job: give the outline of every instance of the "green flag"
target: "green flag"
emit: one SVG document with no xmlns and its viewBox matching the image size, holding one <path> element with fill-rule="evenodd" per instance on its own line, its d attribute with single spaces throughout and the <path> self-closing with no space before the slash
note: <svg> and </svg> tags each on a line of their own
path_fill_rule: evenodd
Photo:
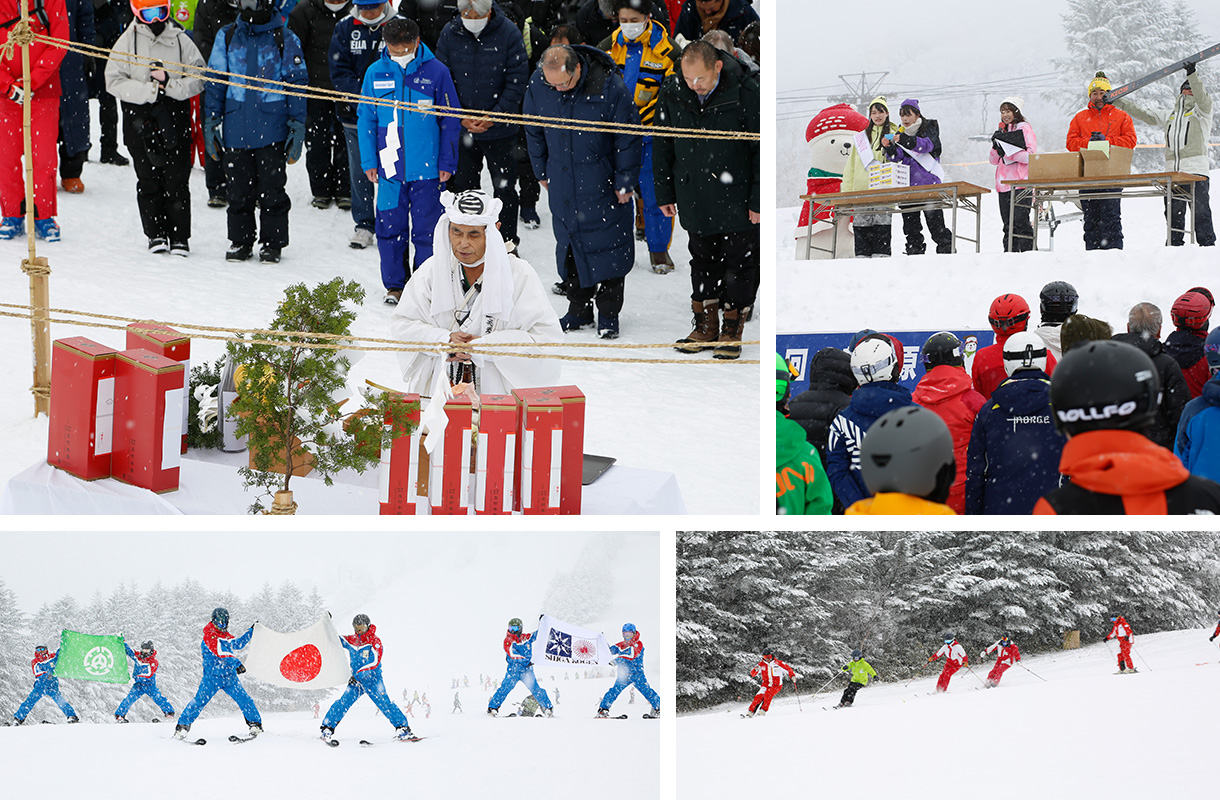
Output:
<svg viewBox="0 0 1220 800">
<path fill-rule="evenodd" d="M 123 637 L 117 636 L 93 635 L 64 630 L 61 636 L 59 652 L 54 672 L 57 677 L 122 684 L 130 683 L 130 673 Z"/>
</svg>

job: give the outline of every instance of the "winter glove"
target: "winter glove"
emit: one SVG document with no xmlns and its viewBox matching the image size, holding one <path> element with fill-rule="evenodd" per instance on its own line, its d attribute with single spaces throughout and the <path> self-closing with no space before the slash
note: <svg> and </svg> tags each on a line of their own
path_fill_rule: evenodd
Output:
<svg viewBox="0 0 1220 800">
<path fill-rule="evenodd" d="M 204 132 L 205 148 L 207 156 L 213 160 L 219 160 L 219 155 L 222 148 L 223 148 L 222 123 L 221 119 L 217 117 L 208 117 L 203 122 Z"/>
<path fill-rule="evenodd" d="M 1106 139 L 1105 135 L 1099 131 L 1095 131 L 1090 134 L 1090 141 L 1105 141 Z"/>
<path fill-rule="evenodd" d="M 1005 155 L 1002 147 L 998 140 L 993 138 L 992 143 L 992 147 L 1001 158 Z"/>
<path fill-rule="evenodd" d="M 350 678 L 348 684 L 354 686 L 358 683 L 354 676 Z"/>
<path fill-rule="evenodd" d="M 8 92 L 7 97 L 15 103 L 20 105 L 23 102 L 24 94 L 22 87 L 15 84 L 13 84 Z"/>
<path fill-rule="evenodd" d="M 1209 641 L 1213 641 L 1216 637 L 1217 636 L 1213 634 L 1210 638 L 1209 636 Z"/>
<path fill-rule="evenodd" d="M 907 149 L 914 149 L 916 145 L 916 141 L 915 137 L 905 133 L 898 134 L 897 140 L 899 145 Z"/>
<path fill-rule="evenodd" d="M 236 673 L 240 675 L 245 673 L 246 669 L 243 664 L 239 663 L 236 669 Z"/>
<path fill-rule="evenodd" d="M 1188 76 L 1195 73 L 1196 66 L 1195 62 L 1188 61 L 1184 63 L 1185 74 Z"/>
<path fill-rule="evenodd" d="M 295 120 L 290 120 L 288 123 L 289 134 L 286 142 L 286 149 L 287 161 L 290 165 L 296 163 L 301 157 L 305 141 L 305 123 Z"/>
</svg>

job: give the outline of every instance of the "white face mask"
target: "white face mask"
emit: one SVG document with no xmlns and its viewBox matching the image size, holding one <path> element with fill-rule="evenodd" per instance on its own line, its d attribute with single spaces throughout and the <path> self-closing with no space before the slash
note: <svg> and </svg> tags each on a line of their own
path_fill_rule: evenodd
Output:
<svg viewBox="0 0 1220 800">
<path fill-rule="evenodd" d="M 627 23 L 620 26 L 622 32 L 625 39 L 629 41 L 633 41 L 643 34 L 648 26 L 648 22 L 640 22 L 636 23 Z"/>
<path fill-rule="evenodd" d="M 391 56 L 391 59 L 401 67 L 405 69 L 409 63 L 413 60 L 417 51 L 413 51 L 403 56 Z"/>
<path fill-rule="evenodd" d="M 480 19 L 474 19 L 462 18 L 462 22 L 466 29 L 477 37 L 485 28 L 489 21 L 489 17 L 485 17 Z"/>
<path fill-rule="evenodd" d="M 328 2 L 324 2 L 324 4 L 327 8 L 333 12 L 337 12 L 344 8 L 347 4 L 346 0 L 344 0 L 341 2 L 334 3 Z"/>
</svg>

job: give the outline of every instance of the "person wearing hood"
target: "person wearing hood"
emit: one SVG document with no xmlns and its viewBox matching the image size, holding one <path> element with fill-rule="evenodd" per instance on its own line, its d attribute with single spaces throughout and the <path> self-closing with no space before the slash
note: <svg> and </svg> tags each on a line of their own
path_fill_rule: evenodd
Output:
<svg viewBox="0 0 1220 800">
<path fill-rule="evenodd" d="M 1109 340 L 1088 342 L 1067 353 L 1057 367 L 1051 384 L 1050 397 L 1056 427 L 1068 437 L 1058 468 L 1071 481 L 1045 495 L 1035 504 L 1034 514 L 1220 514 L 1220 484 L 1191 474 L 1173 453 L 1149 440 L 1142 432 L 1156 420 L 1161 385 L 1156 367 L 1144 351 L 1127 343 Z"/>
<path fill-rule="evenodd" d="M 1033 250 L 1034 242 L 1030 219 L 1031 207 L 1030 202 L 1016 204 L 1015 209 L 1011 208 L 1011 184 L 1020 183 L 1028 179 L 1030 155 L 1037 152 L 1037 140 L 1032 127 L 1024 118 L 1022 112 L 1024 101 L 1019 97 L 1014 96 L 1003 99 L 1000 106 L 1000 122 L 996 131 L 991 137 L 992 148 L 989 152 L 989 162 L 996 167 L 995 184 L 999 208 L 1003 225 L 1003 245 L 1005 253 L 1009 251 L 1010 225 L 1013 235 L 1012 252 L 1027 252 Z"/>
<path fill-rule="evenodd" d="M 819 453 L 808 443 L 800 426 L 786 417 L 794 372 L 788 361 L 776 353 L 776 513 L 802 515 L 831 514 L 833 494 Z"/>
<path fill-rule="evenodd" d="M 1022 331 L 1007 337 L 1003 345 L 1003 367 L 1009 377 L 997 387 L 976 417 L 966 453 L 965 514 L 1024 515 L 1031 513 L 1038 499 L 1063 483 L 1058 466 L 1066 439 L 1053 425 L 1049 395 L 1051 383 L 1046 371 L 1050 356 L 1044 342 L 1032 332 Z"/>
<path fill-rule="evenodd" d="M 1073 152 L 1089 148 L 1091 142 L 1108 142 L 1110 146 L 1136 148 L 1137 138 L 1131 116 L 1108 101 L 1111 84 L 1102 71 L 1087 84 L 1088 106 L 1073 117 L 1066 139 L 1066 149 Z M 1080 193 L 1083 216 L 1085 250 L 1108 249 L 1123 249 L 1123 238 L 1120 199 L 1087 199 L 1087 195 L 1111 191 L 1107 189 L 1082 189 Z"/>
<path fill-rule="evenodd" d="M 1208 335 L 1205 345 L 1205 357 L 1211 373 L 1211 379 L 1203 386 L 1201 395 L 1188 403 L 1181 414 L 1174 447 L 1175 454 L 1192 474 L 1220 482 L 1220 328 Z"/>
<path fill-rule="evenodd" d="M 870 123 L 861 134 L 870 147 L 868 153 L 862 153 L 860 147 L 853 147 L 842 177 L 841 192 L 858 192 L 868 190 L 868 168 L 871 164 L 886 161 L 884 142 L 898 134 L 899 126 L 891 121 L 888 100 L 883 96 L 877 96 L 870 102 L 868 115 Z M 892 224 L 890 212 L 855 214 L 852 224 L 856 257 L 874 257 L 891 255 Z"/>
<path fill-rule="evenodd" d="M 410 729 L 406 716 L 388 695 L 383 681 L 381 665 L 384 645 L 376 634 L 376 628 L 366 614 L 357 614 L 353 620 L 353 635 L 339 636 L 339 642 L 348 652 L 352 674 L 345 691 L 331 706 L 327 712 L 320 728 L 322 740 L 331 742 L 334 731 L 352 705 L 363 695 L 367 695 L 381 713 L 396 729 L 396 739 L 403 741 L 415 741 L 416 737 Z"/>
<path fill-rule="evenodd" d="M 191 232 L 191 213 L 189 179 L 191 168 L 191 99 L 205 91 L 200 76 L 205 65 L 199 50 L 186 32 L 170 20 L 170 0 L 134 0 L 131 4 L 136 11 L 135 20 L 120 36 L 114 51 L 138 55 L 139 59 L 109 58 L 105 69 L 107 91 L 122 102 L 123 137 L 135 166 L 137 206 L 149 251 L 188 257 Z M 195 69 L 184 74 L 160 67 L 161 62 L 186 63 Z"/>
<path fill-rule="evenodd" d="M 973 387 L 972 380 L 965 370 L 960 339 L 950 332 L 939 332 L 930 337 L 921 349 L 920 355 L 926 371 L 911 394 L 916 404 L 933 411 L 945 422 L 951 433 L 956 464 L 956 476 L 945 503 L 958 514 L 964 514 L 967 449 L 976 417 L 985 400 Z"/>
<path fill-rule="evenodd" d="M 307 98 L 306 102 L 307 116 L 306 143 L 306 168 L 313 197 L 311 203 L 315 208 L 326 209 L 336 202 L 342 210 L 351 206 L 347 148 L 343 128 L 336 115 L 337 103 L 330 99 Z M 352 6 L 351 0 L 300 0 L 288 15 L 288 26 L 301 40 L 310 87 L 333 91 L 329 54 L 335 28 L 340 21 L 349 17 Z"/>
<path fill-rule="evenodd" d="M 306 129 L 306 98 L 262 91 L 248 85 L 242 77 L 233 77 L 230 85 L 209 82 L 205 91 L 204 137 L 208 158 L 219 159 L 224 148 L 228 206 L 228 235 L 231 245 L 225 260 L 238 263 L 251 259 L 256 238 L 261 240 L 260 263 L 279 263 L 282 249 L 289 244 L 288 214 L 292 205 L 286 188 L 286 165 L 299 159 L 304 145 Z M 306 86 L 308 78 L 299 38 L 286 27 L 281 12 L 284 0 L 238 0 L 239 20 L 220 31 L 215 40 L 208 65 L 213 70 Z"/>
<path fill-rule="evenodd" d="M 1180 365 L 1166 350 L 1160 339 L 1163 313 L 1152 303 L 1142 302 L 1133 307 L 1129 313 L 1127 332 L 1114 334 L 1113 339 L 1131 344 L 1141 349 L 1153 360 L 1160 378 L 1162 393 L 1156 421 L 1146 430 L 1146 435 L 1154 442 L 1162 447 L 1173 448 L 1180 419 L 1184 408 L 1192 398 Z"/>
<path fill-rule="evenodd" d="M 918 99 L 908 98 L 901 103 L 899 115 L 903 124 L 895 136 L 883 138 L 881 143 L 886 160 L 907 165 L 910 170 L 910 186 L 918 186 L 942 183 L 946 174 L 940 164 L 941 146 L 938 120 L 923 118 Z M 923 211 L 929 233 L 935 244 L 937 253 L 945 254 L 953 252 L 953 233 L 944 225 L 944 212 L 939 209 Z M 904 234 L 906 238 L 905 251 L 907 255 L 920 255 L 926 252 L 919 211 L 902 212 Z"/>
<path fill-rule="evenodd" d="M 1194 200 L 1193 229 L 1199 246 L 1214 246 L 1216 241 L 1209 200 L 1209 166 L 1208 143 L 1212 125 L 1212 101 L 1191 61 L 1184 65 L 1186 77 L 1181 86 L 1173 107 L 1167 112 L 1146 110 L 1125 97 L 1115 100 L 1113 104 L 1135 119 L 1165 131 L 1165 149 L 1166 171 L 1191 173 L 1204 179 L 1192 184 Z M 1166 214 L 1170 216 L 1170 246 L 1182 246 L 1184 242 L 1185 217 L 1187 205 L 1186 200 L 1176 199 L 1167 204 Z"/>
<path fill-rule="evenodd" d="M 402 106 L 361 103 L 357 109 L 361 166 L 369 182 L 376 184 L 376 230 L 386 304 L 397 305 L 410 275 L 432 256 L 434 231 L 442 212 L 439 192 L 457 168 L 460 123 L 457 117 L 428 114 Z M 417 24 L 398 16 L 385 23 L 381 31 L 384 44 L 381 54 L 364 75 L 361 95 L 378 101 L 460 108 L 460 103 L 449 71 L 420 40 Z M 409 255 L 414 250 L 413 267 Z"/>
<path fill-rule="evenodd" d="M 717 29 L 725 31 L 736 41 L 740 34 L 750 23 L 759 21 L 759 16 L 753 5 L 753 0 L 685 0 L 674 27 L 674 35 L 683 37 L 688 41 L 700 40 L 708 31 Z"/>
<path fill-rule="evenodd" d="M 1192 400 L 1200 396 L 1203 386 L 1211 378 L 1204 352 L 1204 344 L 1208 331 L 1210 316 L 1214 307 L 1212 293 L 1204 287 L 1194 287 L 1175 300 L 1171 310 L 1171 318 L 1175 328 L 1165 340 L 1165 349 L 1180 365 Z"/>
<path fill-rule="evenodd" d="M 849 404 L 852 393 L 858 385 L 850 365 L 851 355 L 845 350 L 833 347 L 827 347 L 818 351 L 809 362 L 807 369 L 809 388 L 792 399 L 789 404 L 788 418 L 804 428 L 806 439 L 817 451 L 825 464 L 828 436 L 833 419 Z M 836 499 L 836 513 L 842 513 L 843 508 Z"/>
<path fill-rule="evenodd" d="M 408 283 L 391 321 L 393 338 L 405 341 L 463 344 L 556 343 L 564 340 L 558 319 L 535 269 L 508 251 L 498 229 L 501 202 L 477 189 L 455 195 L 446 191 L 441 198 L 444 211 L 434 229 L 433 253 Z M 558 361 L 483 354 L 406 352 L 398 356 L 408 391 L 436 397 L 447 379 L 448 385 L 473 384 L 479 394 L 509 394 L 515 388 L 555 386 L 558 380 Z"/>
</svg>

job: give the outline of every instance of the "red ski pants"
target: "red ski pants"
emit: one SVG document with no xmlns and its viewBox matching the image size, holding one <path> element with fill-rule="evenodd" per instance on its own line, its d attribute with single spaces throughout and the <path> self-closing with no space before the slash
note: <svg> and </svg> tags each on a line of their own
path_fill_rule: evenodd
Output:
<svg viewBox="0 0 1220 800">
<path fill-rule="evenodd" d="M 35 93 L 32 100 L 31 119 L 35 211 L 38 219 L 56 216 L 56 198 L 57 144 L 59 124 L 59 96 L 41 95 Z M 21 207 L 25 197 L 24 171 L 22 166 L 24 142 L 22 106 L 7 99 L 0 98 L 0 215 L 7 217 L 21 217 Z"/>
<path fill-rule="evenodd" d="M 989 673 L 987 677 L 987 681 L 997 684 L 999 683 L 1004 673 L 1012 664 L 997 662 L 993 668 Z"/>
<path fill-rule="evenodd" d="M 959 663 L 950 661 L 946 663 L 939 677 L 935 691 L 942 692 L 946 692 L 951 678 L 961 666 Z"/>
<path fill-rule="evenodd" d="M 1125 638 L 1119 638 L 1118 641 L 1119 646 L 1118 665 L 1121 669 L 1125 666 L 1126 669 L 1131 670 L 1135 669 L 1131 656 L 1131 650 L 1132 646 L 1130 640 Z"/>
<path fill-rule="evenodd" d="M 781 686 L 778 685 L 772 688 L 761 688 L 754 698 L 749 708 L 749 713 L 753 713 L 761 706 L 763 711 L 768 711 L 773 697 L 779 693 Z"/>
</svg>

